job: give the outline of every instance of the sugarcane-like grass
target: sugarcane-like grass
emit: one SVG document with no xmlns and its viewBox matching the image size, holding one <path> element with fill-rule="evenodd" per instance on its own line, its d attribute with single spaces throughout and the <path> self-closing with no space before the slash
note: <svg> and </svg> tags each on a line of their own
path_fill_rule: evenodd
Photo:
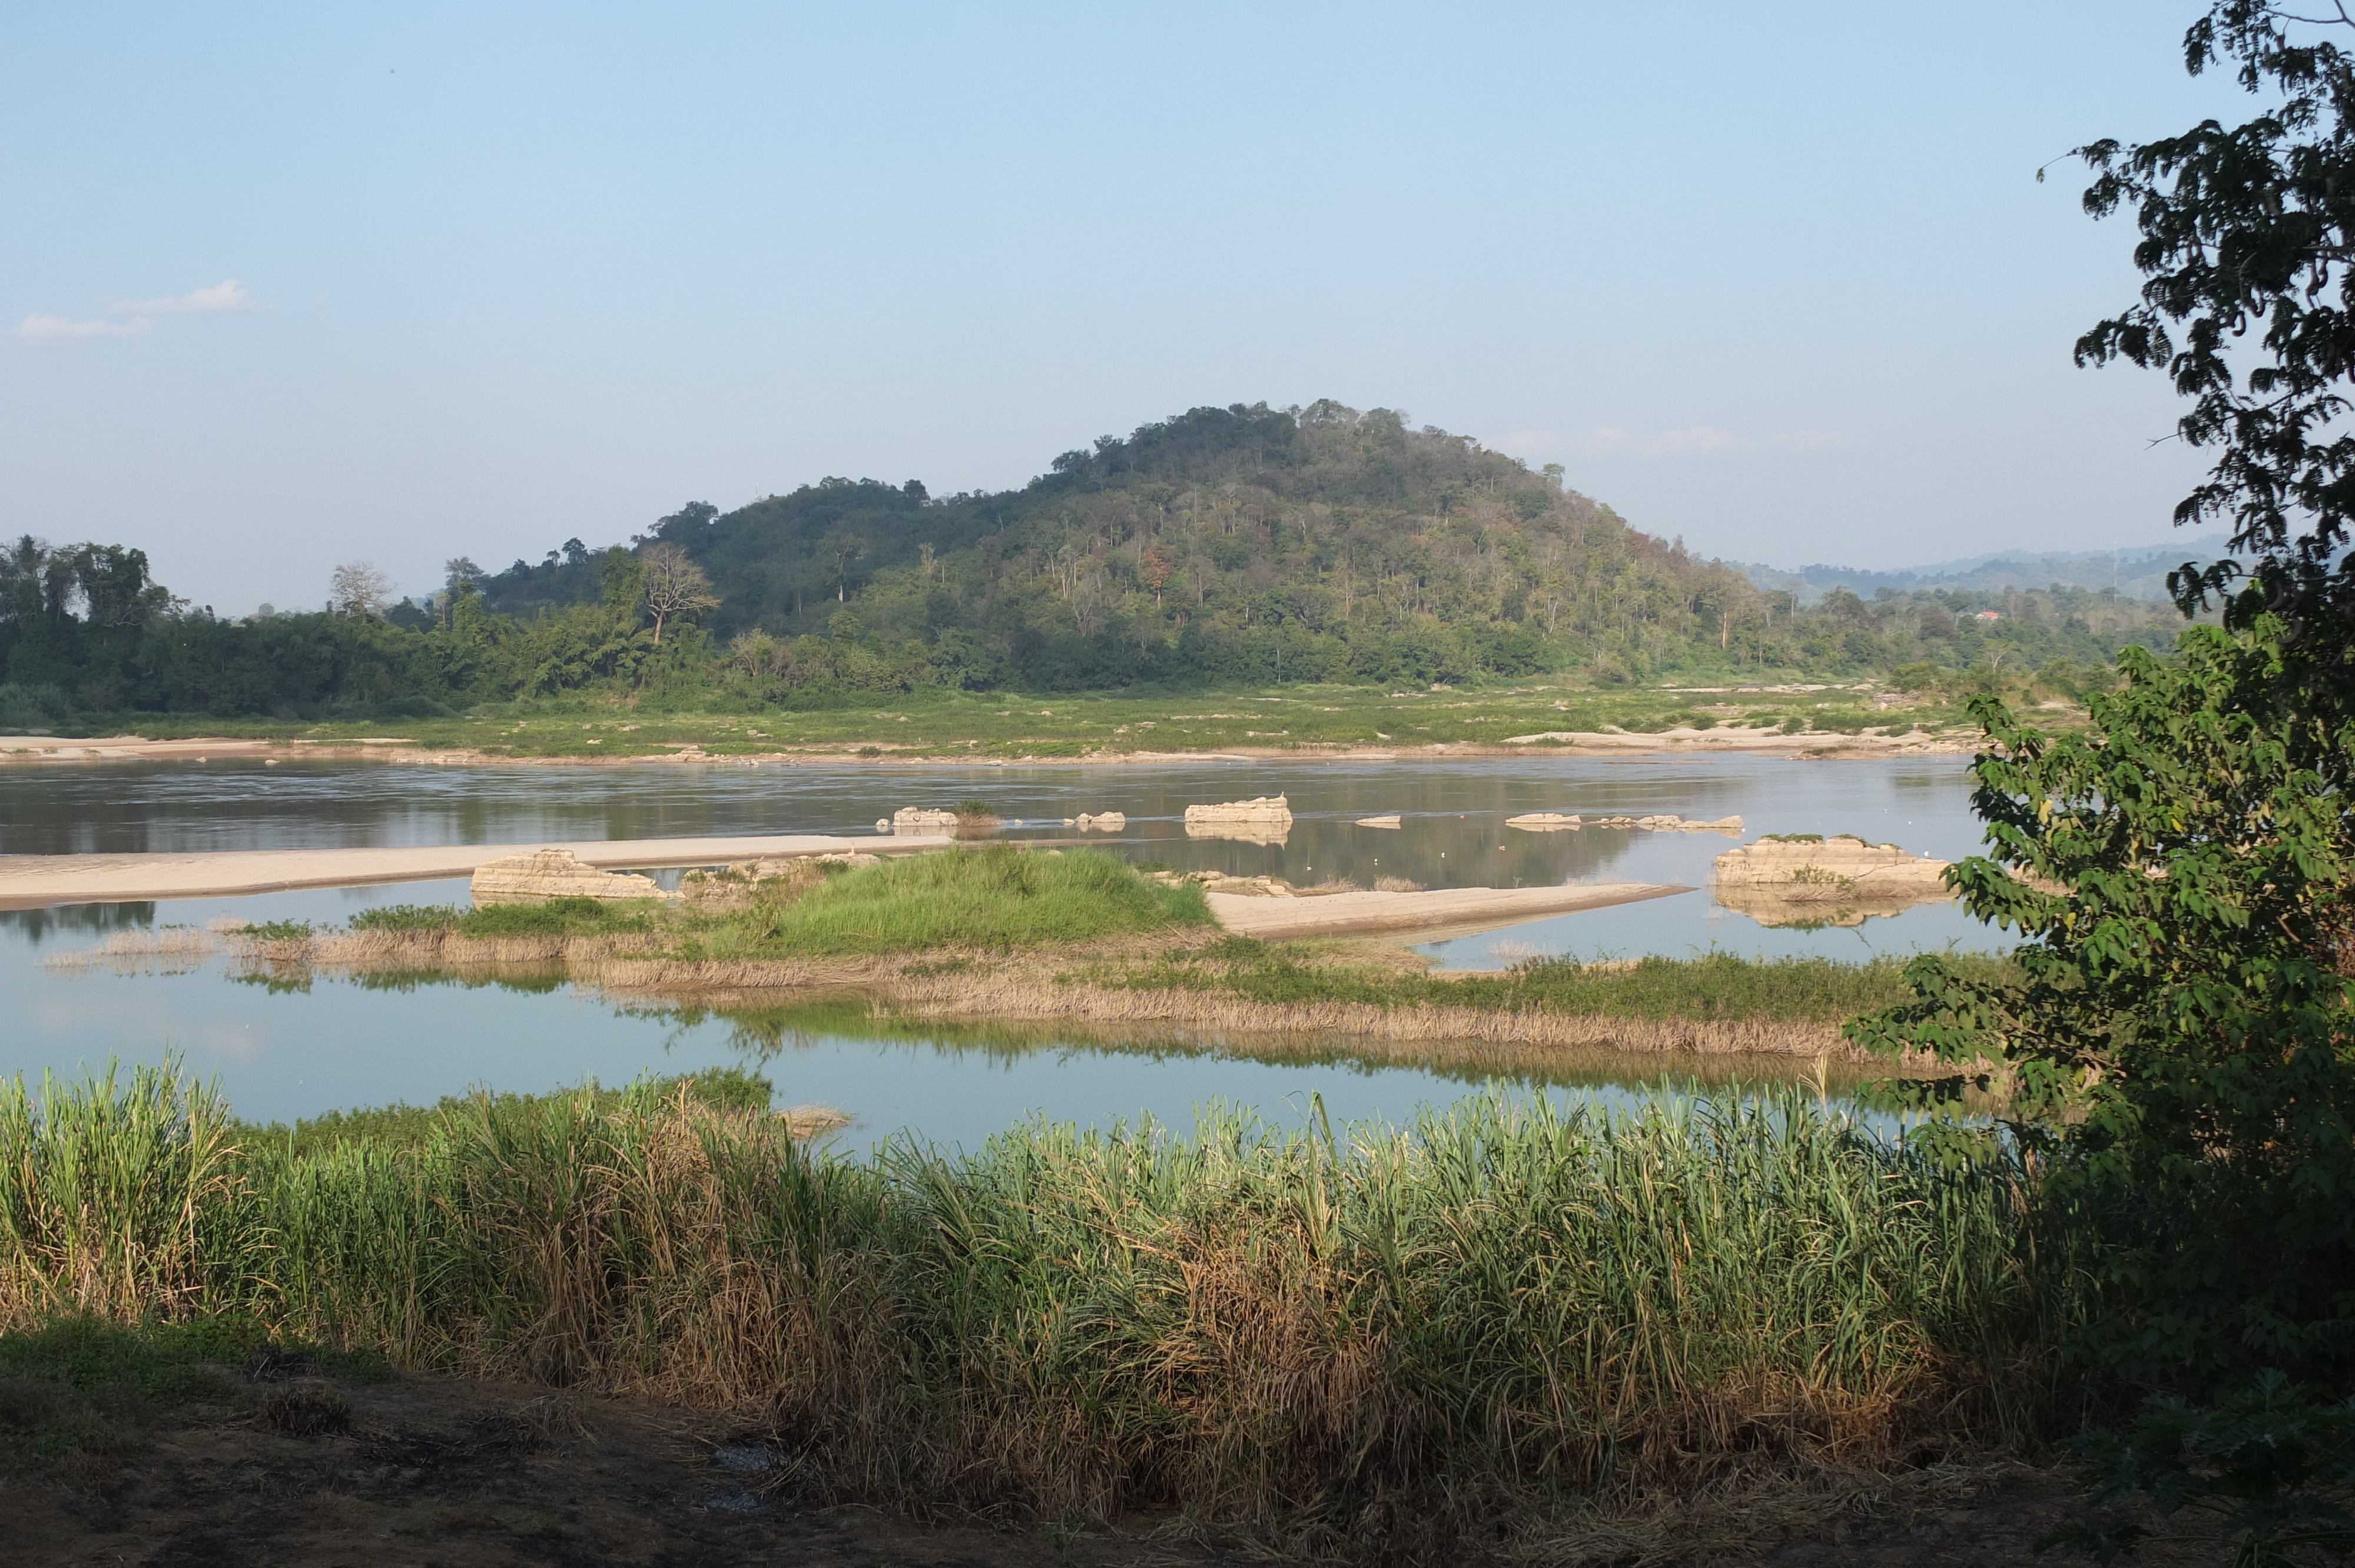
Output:
<svg viewBox="0 0 2355 1568">
<path fill-rule="evenodd" d="M 1619 1117 L 1503 1095 L 1469 1101 L 1401 1130 L 1286 1131 L 1215 1107 L 1187 1137 L 1151 1124 L 1105 1134 L 1030 1123 L 958 1157 L 902 1142 L 867 1160 L 812 1152 L 762 1110 L 646 1089 L 449 1105 L 421 1137 L 298 1141 L 239 1128 L 210 1090 L 145 1069 L 73 1086 L 0 1084 L 0 1328 L 25 1330 L 65 1314 L 192 1321 L 229 1313 L 321 1344 L 381 1351 L 401 1365 L 649 1393 L 764 1418 L 833 1496 L 1047 1520 L 1107 1520 L 1157 1510 L 1354 1552 L 1440 1552 L 1493 1539 L 1497 1520 L 1559 1518 L 1746 1476 L 1797 1479 L 2019 1435 L 2042 1419 L 2054 1330 L 2072 1311 L 2067 1237 L 2039 1234 L 2030 1183 L 2008 1158 L 1938 1163 L 1867 1136 L 1806 1099 L 1662 1100 Z"/>
</svg>

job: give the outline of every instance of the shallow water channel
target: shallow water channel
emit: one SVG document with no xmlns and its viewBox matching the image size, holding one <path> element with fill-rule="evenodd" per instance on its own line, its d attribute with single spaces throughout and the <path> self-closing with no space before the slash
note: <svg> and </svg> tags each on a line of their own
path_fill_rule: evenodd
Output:
<svg viewBox="0 0 2355 1568">
<path fill-rule="evenodd" d="M 1610 958 L 1722 950 L 1849 958 L 1945 947 L 1994 948 L 1998 935 L 1942 903 L 1848 927 L 1769 928 L 1711 901 L 1710 863 L 1738 841 L 1719 835 L 1599 829 L 1535 835 L 1501 825 L 1522 811 L 1745 819 L 1745 840 L 1765 832 L 1851 832 L 1951 859 L 1978 847 L 1963 759 L 1599 758 L 1537 757 L 1433 763 L 1207 761 L 1089 768 L 687 766 L 449 768 L 357 764 L 58 765 L 0 768 L 0 854 L 489 842 L 809 832 L 865 833 L 897 807 L 983 800 L 1007 821 L 1007 839 L 1072 841 L 1065 817 L 1121 810 L 1128 830 L 1087 840 L 1134 860 L 1313 882 L 1401 875 L 1426 886 L 1537 885 L 1590 880 L 1684 884 L 1696 891 L 1425 946 L 1445 966 L 1485 969 L 1538 952 Z M 233 980 L 217 959 L 181 967 L 60 968 L 45 960 L 124 931 L 237 917 L 338 922 L 371 904 L 464 902 L 467 885 L 459 881 L 0 913 L 0 1075 L 182 1058 L 256 1119 L 290 1119 L 336 1107 L 432 1099 L 477 1086 L 521 1091 L 738 1064 L 770 1075 L 782 1103 L 834 1105 L 857 1118 L 842 1139 L 852 1148 L 900 1133 L 969 1147 L 1032 1114 L 1099 1126 L 1146 1113 L 1184 1127 L 1198 1106 L 1220 1099 L 1294 1122 L 1317 1096 L 1333 1119 L 1398 1121 L 1483 1087 L 1480 1078 L 1351 1059 L 1348 1039 L 1240 1040 L 978 1027 L 884 1035 L 840 998 L 732 1017 L 615 1004 L 569 987 L 319 978 L 298 991 Z M 1565 1060 L 1542 1076 L 1558 1093 L 1627 1100 L 1675 1080 L 1806 1076 L 1814 1065 L 1599 1056 Z M 1278 844 L 1186 837 L 1184 806 L 1283 791 L 1296 821 Z M 1356 819 L 1396 812 L 1400 830 L 1362 829 Z"/>
</svg>

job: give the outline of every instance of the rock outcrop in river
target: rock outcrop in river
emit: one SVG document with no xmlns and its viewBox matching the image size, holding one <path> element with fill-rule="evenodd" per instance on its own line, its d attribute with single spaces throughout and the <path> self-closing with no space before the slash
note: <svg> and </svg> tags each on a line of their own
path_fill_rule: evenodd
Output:
<svg viewBox="0 0 2355 1568">
<path fill-rule="evenodd" d="M 666 892 L 652 878 L 636 874 L 602 872 L 580 861 L 570 850 L 549 848 L 505 857 L 484 864 L 474 872 L 471 887 L 474 904 L 543 902 L 563 896 L 614 900 L 677 898 L 678 895 Z"/>
<path fill-rule="evenodd" d="M 1953 895 L 1942 879 L 1949 862 L 1912 854 L 1894 844 L 1873 844 L 1853 835 L 1768 837 L 1716 857 L 1716 902 L 1768 926 L 1824 925 L 1856 926 L 1871 916 L 1888 916 L 1922 903 L 1942 901 Z"/>
<path fill-rule="evenodd" d="M 1190 805 L 1186 808 L 1184 826 L 1189 838 L 1222 838 L 1266 845 L 1284 844 L 1293 821 L 1285 795 L 1224 803 Z"/>
</svg>

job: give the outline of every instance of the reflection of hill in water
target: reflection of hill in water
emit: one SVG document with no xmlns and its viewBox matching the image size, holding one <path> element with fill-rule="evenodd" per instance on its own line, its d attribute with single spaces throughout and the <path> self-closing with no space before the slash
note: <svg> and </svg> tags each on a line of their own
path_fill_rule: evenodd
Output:
<svg viewBox="0 0 2355 1568">
<path fill-rule="evenodd" d="M 1478 1084 L 1499 1078 L 1559 1088 L 1739 1089 L 1779 1084 L 1802 1085 L 1853 1099 L 1890 1071 L 1876 1065 L 1767 1055 L 1642 1053 L 1536 1047 L 1480 1041 L 1391 1041 L 1337 1035 L 1262 1034 L 1164 1028 L 1093 1029 L 1064 1020 L 1050 1024 L 991 1021 L 898 1020 L 878 1014 L 864 993 L 844 992 L 785 1003 L 730 998 L 690 1005 L 623 1007 L 633 1015 L 669 1018 L 689 1027 L 715 1019 L 729 1024 L 734 1047 L 762 1065 L 838 1039 L 886 1041 L 948 1054 L 975 1054 L 1004 1063 L 1076 1052 L 1152 1060 L 1244 1059 L 1281 1066 L 1340 1066 L 1366 1074 L 1413 1070 L 1450 1083 Z"/>
</svg>

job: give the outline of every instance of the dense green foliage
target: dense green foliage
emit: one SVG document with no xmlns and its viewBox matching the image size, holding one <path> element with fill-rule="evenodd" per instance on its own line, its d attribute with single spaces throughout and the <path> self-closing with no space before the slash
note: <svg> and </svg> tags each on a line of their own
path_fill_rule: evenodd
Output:
<svg viewBox="0 0 2355 1568">
<path fill-rule="evenodd" d="M 2147 279 L 2139 302 L 2086 333 L 2076 346 L 2080 364 L 2125 361 L 2165 371 L 2190 404 L 2178 427 L 2187 444 L 2217 451 L 2210 475 L 2176 510 L 2178 524 L 2229 518 L 2232 549 L 2255 557 L 2251 565 L 2227 558 L 2170 579 L 2186 607 L 2225 594 L 2236 627 L 2264 612 L 2282 617 L 2297 637 L 2326 644 L 2339 659 L 2355 641 L 2355 557 L 2346 551 L 2355 508 L 2355 437 L 2345 429 L 2355 353 L 2355 54 L 2329 38 L 2292 33 L 2317 26 L 2355 28 L 2346 9 L 2318 20 L 2265 0 L 2218 0 L 2183 38 L 2190 72 L 2227 66 L 2245 90 L 2269 100 L 2263 111 L 2236 128 L 2209 119 L 2183 134 L 2128 147 L 2108 139 L 2076 149 L 2096 174 L 2083 204 L 2097 217 L 2130 207 L 2142 237 L 2134 260 Z"/>
<path fill-rule="evenodd" d="M 1977 761 L 1976 805 L 1994 850 L 1949 872 L 1970 912 L 2021 933 L 2014 976 L 1966 975 L 1935 956 L 1914 960 L 1915 1001 L 1858 1027 L 1870 1042 L 1934 1049 L 1953 1061 L 2001 1054 L 2026 1114 L 2066 1118 L 2059 1191 L 2105 1213 L 2114 1243 L 2104 1265 L 2118 1305 L 2085 1340 L 2105 1362 L 2136 1377 L 2200 1382 L 2269 1366 L 2330 1379 L 2355 1376 L 2355 1347 L 2344 1329 L 2355 1310 L 2355 1013 L 2346 973 L 2355 902 L 2355 727 L 2281 705 L 2285 652 L 2275 622 L 2239 635 L 2195 629 L 2179 663 L 2129 654 L 2124 691 L 2094 701 L 2089 732 L 2055 739 L 2024 726 L 1991 699 L 1980 705 L 1994 747 Z"/>
<path fill-rule="evenodd" d="M 921 485 L 831 479 L 725 514 L 698 503 L 664 518 L 630 550 L 568 543 L 543 561 L 489 575 L 461 559 L 430 608 L 226 619 L 179 604 L 150 582 L 139 551 L 23 542 L 0 558 L 0 727 L 32 727 L 85 711 L 425 717 L 477 705 L 593 693 L 661 705 L 815 707 L 922 689 L 1062 691 L 1159 683 L 1340 682 L 1383 688 L 1556 673 L 1607 685 L 1680 673 L 1731 677 L 1913 671 L 1911 680 L 2061 663 L 2083 683 L 2126 641 L 2171 638 L 2171 613 L 2083 588 L 2001 594 L 1831 595 L 1809 609 L 1631 527 L 1610 510 L 1466 438 L 1324 401 L 1302 411 L 1203 408 L 1063 457 L 1021 491 L 932 500 Z M 677 611 L 659 640 L 645 567 L 666 546 L 709 577 L 719 604 Z"/>
<path fill-rule="evenodd" d="M 1668 1483 L 1782 1478 L 2034 1424 L 2050 1399 L 2035 1351 L 2069 1310 L 2066 1237 L 2031 1235 L 2014 1162 L 1953 1168 L 1863 1136 L 1802 1097 L 1739 1106 L 1668 1102 L 1621 1118 L 1525 1100 L 1481 1099 L 1394 1133 L 1285 1132 L 1216 1112 L 1189 1139 L 1150 1125 L 1106 1135 L 1031 1124 L 964 1156 L 900 1145 L 866 1162 L 811 1156 L 765 1117 L 707 1108 L 652 1091 L 471 1103 L 436 1114 L 422 1141 L 297 1149 L 237 1133 L 217 1099 L 163 1075 L 47 1090 L 0 1085 L 0 1329 L 35 1326 L 59 1312 L 190 1320 L 228 1313 L 332 1343 L 380 1348 L 401 1363 L 766 1407 L 809 1492 L 1092 1521 L 1162 1508 L 1288 1532 L 1296 1546 L 1436 1562 L 1498 1547 L 1499 1508 L 1543 1528 Z"/>
</svg>

